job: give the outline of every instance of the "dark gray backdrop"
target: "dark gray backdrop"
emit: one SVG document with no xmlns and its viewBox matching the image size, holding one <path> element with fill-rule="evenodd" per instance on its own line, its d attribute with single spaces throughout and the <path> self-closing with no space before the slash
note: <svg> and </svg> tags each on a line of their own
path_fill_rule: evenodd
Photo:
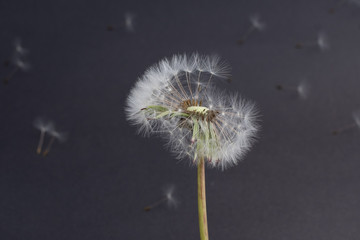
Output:
<svg viewBox="0 0 360 240">
<path fill-rule="evenodd" d="M 354 4 L 346 4 L 331 15 L 327 12 L 337 1 L 211 1 L 35 1 L 1 0 L 0 5 L 0 60 L 4 61 L 12 55 L 14 38 L 20 38 L 29 52 L 28 58 L 32 66 L 31 71 L 17 73 L 8 86 L 0 85 L 0 239 L 199 239 L 196 191 L 196 168 L 189 166 L 188 162 L 177 162 L 163 147 L 160 139 L 136 136 L 136 129 L 125 120 L 124 107 L 126 96 L 138 77 L 150 66 L 164 57 L 172 54 L 197 51 L 204 54 L 218 54 L 232 65 L 233 82 L 219 86 L 240 92 L 243 96 L 256 102 L 261 112 L 262 128 L 259 138 L 253 149 L 239 165 L 227 170 L 207 169 L 207 196 L 210 239 L 268 240 L 273 239 L 342 240 L 359 238 L 360 204 L 359 180 L 360 176 L 359 148 L 360 134 L 357 128 L 336 136 L 330 135 L 333 129 L 353 122 L 351 112 L 360 107 L 359 83 L 360 67 L 360 8 Z M 31 124 L 37 116 L 46 116 L 54 121 L 60 129 L 69 133 L 68 141 L 62 144 L 56 142 L 47 158 L 35 154 L 39 133 Z M 178 209 L 169 209 L 164 205 L 145 213 L 142 207 L 162 197 L 162 187 L 174 183 L 179 204 Z M 248 17 L 254 13 L 259 13 L 268 26 L 264 32 L 252 34 L 244 46 L 238 46 L 236 42 L 249 25 Z M 298 41 L 314 41 L 319 30 L 327 32 L 332 48 L 324 53 L 314 48 L 298 50 L 293 47 Z M 294 86 L 305 77 L 311 85 L 311 94 L 307 100 L 302 100 L 290 92 L 278 92 L 274 86 L 279 83 Z M 135 33 L 128 33 L 121 27 L 126 11 L 136 14 Z M 0 65 L 0 78 L 5 77 L 13 67 Z M 106 31 L 109 24 L 115 26 L 115 31 Z"/>
</svg>

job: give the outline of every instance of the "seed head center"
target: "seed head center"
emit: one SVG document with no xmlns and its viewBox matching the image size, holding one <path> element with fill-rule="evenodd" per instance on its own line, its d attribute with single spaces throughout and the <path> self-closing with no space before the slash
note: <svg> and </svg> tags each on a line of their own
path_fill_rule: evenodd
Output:
<svg viewBox="0 0 360 240">
<path fill-rule="evenodd" d="M 207 107 L 199 106 L 191 106 L 186 109 L 189 113 L 190 112 L 202 115 L 206 115 L 208 113 L 209 109 Z"/>
</svg>

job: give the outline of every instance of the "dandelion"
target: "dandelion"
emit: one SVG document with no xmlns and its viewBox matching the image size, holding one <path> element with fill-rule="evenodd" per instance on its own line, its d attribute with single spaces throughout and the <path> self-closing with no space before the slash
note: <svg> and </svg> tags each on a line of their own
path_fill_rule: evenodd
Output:
<svg viewBox="0 0 360 240">
<path fill-rule="evenodd" d="M 360 130 L 360 110 L 355 110 L 354 112 L 353 110 L 352 116 L 354 123 L 350 124 L 349 124 L 338 129 L 333 131 L 332 132 L 333 135 L 337 135 L 354 128 L 359 128 Z"/>
<path fill-rule="evenodd" d="M 66 139 L 66 134 L 64 133 L 58 132 L 60 131 L 55 130 L 55 128 L 52 128 L 49 132 L 49 136 L 50 134 L 51 138 L 47 147 L 43 153 L 43 156 L 47 156 L 48 155 L 55 140 L 57 140 L 61 142 L 64 142 Z"/>
<path fill-rule="evenodd" d="M 250 19 L 250 25 L 247 30 L 237 42 L 240 45 L 242 45 L 248 38 L 253 32 L 258 31 L 262 31 L 264 30 L 266 26 L 265 22 L 261 21 L 260 16 L 261 15 L 255 14 L 251 16 L 250 15 L 249 21 Z"/>
<path fill-rule="evenodd" d="M 128 120 L 139 127 L 138 132 L 144 135 L 158 134 L 165 138 L 170 149 L 179 159 L 189 159 L 191 164 L 198 165 L 198 198 L 200 231 L 201 239 L 208 239 L 206 210 L 205 187 L 205 164 L 211 167 L 218 167 L 223 169 L 237 164 L 238 162 L 250 148 L 258 128 L 256 121 L 257 112 L 253 104 L 242 99 L 236 94 L 229 95 L 216 89 L 213 82 L 215 80 L 228 79 L 229 66 L 215 56 L 201 56 L 197 54 L 189 55 L 176 55 L 169 59 L 164 59 L 157 64 L 149 68 L 132 89 L 126 103 L 126 112 Z"/>
<path fill-rule="evenodd" d="M 176 208 L 178 204 L 178 201 L 174 195 L 175 187 L 174 185 L 170 185 L 164 189 L 163 196 L 161 199 L 149 205 L 144 208 L 145 211 L 149 211 L 154 208 L 162 204 L 166 203 L 168 207 L 172 207 Z"/>
<path fill-rule="evenodd" d="M 43 118 L 36 118 L 34 121 L 34 127 L 39 130 L 40 130 L 40 138 L 38 144 L 37 150 L 37 154 L 39 154 L 41 153 L 44 140 L 44 139 L 46 132 L 52 131 L 54 128 L 54 126 L 52 122 L 44 120 Z"/>
<path fill-rule="evenodd" d="M 309 83 L 305 80 L 303 80 L 295 87 L 285 87 L 282 85 L 276 85 L 276 89 L 280 91 L 285 91 L 296 92 L 296 93 L 300 98 L 305 100 L 306 99 L 308 98 L 310 91 L 310 87 Z"/>
<path fill-rule="evenodd" d="M 317 48 L 321 50 L 322 51 L 328 50 L 330 47 L 330 45 L 328 37 L 324 32 L 319 32 L 316 41 L 313 41 L 305 43 L 297 43 L 295 46 L 296 49 L 302 49 L 306 47 L 309 48 Z"/>
<path fill-rule="evenodd" d="M 14 51 L 11 62 L 14 66 L 14 69 L 4 78 L 3 82 L 6 86 L 7 85 L 9 81 L 13 78 L 17 71 L 28 71 L 30 68 L 30 64 L 26 62 L 25 58 L 28 53 L 28 50 L 24 48 L 21 44 L 21 42 L 18 38 L 14 43 Z"/>
</svg>

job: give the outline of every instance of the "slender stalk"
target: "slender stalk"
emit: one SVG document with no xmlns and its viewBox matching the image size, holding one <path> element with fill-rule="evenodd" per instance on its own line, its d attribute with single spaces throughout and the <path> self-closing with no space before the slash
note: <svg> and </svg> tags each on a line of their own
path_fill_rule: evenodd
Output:
<svg viewBox="0 0 360 240">
<path fill-rule="evenodd" d="M 206 208 L 206 202 L 205 181 L 205 165 L 204 158 L 202 157 L 199 164 L 198 165 L 198 180 L 197 178 L 198 186 L 198 205 L 199 219 L 200 239 L 203 240 L 207 240 L 209 239 L 208 234 L 207 213 Z"/>
<path fill-rule="evenodd" d="M 347 125 L 337 130 L 335 130 L 331 133 L 334 135 L 336 135 L 344 132 L 350 129 L 357 127 L 357 124 L 356 123 L 352 123 L 354 124 Z"/>
<path fill-rule="evenodd" d="M 149 211 L 153 208 L 159 205 L 167 200 L 167 197 L 165 197 L 161 199 L 154 203 L 150 205 L 145 207 L 144 209 L 145 211 Z"/>
<path fill-rule="evenodd" d="M 47 156 L 55 139 L 55 137 L 52 137 L 46 149 L 43 153 L 43 156 Z"/>
<path fill-rule="evenodd" d="M 237 42 L 237 43 L 241 45 L 242 44 L 243 44 L 252 33 L 255 29 L 255 27 L 251 25 L 245 33 Z"/>
<path fill-rule="evenodd" d="M 37 154 L 40 154 L 41 152 L 44 139 L 45 131 L 41 130 L 40 138 L 37 149 Z"/>
</svg>

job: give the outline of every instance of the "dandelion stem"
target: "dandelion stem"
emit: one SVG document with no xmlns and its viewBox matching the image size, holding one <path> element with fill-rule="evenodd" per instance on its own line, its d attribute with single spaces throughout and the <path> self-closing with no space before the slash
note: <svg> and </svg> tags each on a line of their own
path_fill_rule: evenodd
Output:
<svg viewBox="0 0 360 240">
<path fill-rule="evenodd" d="M 208 234 L 207 213 L 206 208 L 206 202 L 205 181 L 205 166 L 204 159 L 202 156 L 198 165 L 198 180 L 197 178 L 198 184 L 198 205 L 199 219 L 200 239 L 203 240 L 207 240 L 209 239 Z"/>
<path fill-rule="evenodd" d="M 42 149 L 43 141 L 44 141 L 45 131 L 41 131 L 40 137 L 37 149 L 37 154 L 40 154 Z"/>
</svg>

